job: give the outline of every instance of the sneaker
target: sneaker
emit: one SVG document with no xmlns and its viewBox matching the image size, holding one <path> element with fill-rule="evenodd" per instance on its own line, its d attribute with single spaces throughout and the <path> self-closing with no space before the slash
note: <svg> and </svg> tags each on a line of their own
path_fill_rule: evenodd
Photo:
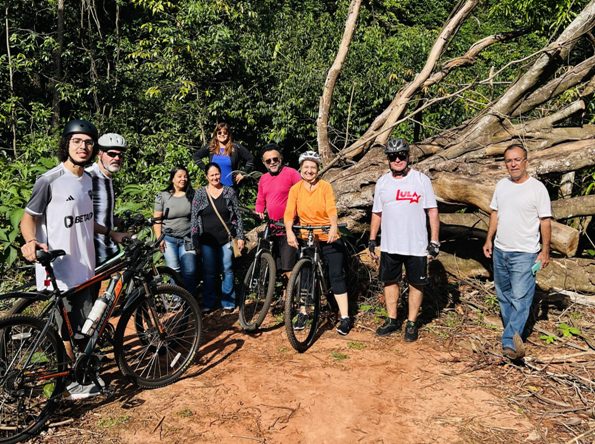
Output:
<svg viewBox="0 0 595 444">
<path fill-rule="evenodd" d="M 350 331 L 352 327 L 352 325 L 351 321 L 349 317 L 345 317 L 340 319 L 340 323 L 336 330 L 339 334 L 344 336 L 348 334 Z"/>
<path fill-rule="evenodd" d="M 416 322 L 407 320 L 407 322 L 405 330 L 404 338 L 406 342 L 413 342 L 417 340 L 418 338 L 418 328 Z"/>
<path fill-rule="evenodd" d="M 308 319 L 308 315 L 303 313 L 298 313 L 297 318 L 293 325 L 293 329 L 296 330 L 304 330 L 306 323 Z"/>
<path fill-rule="evenodd" d="M 86 385 L 82 385 L 77 382 L 73 382 L 67 386 L 64 398 L 66 400 L 73 401 L 86 399 L 94 397 L 102 393 L 105 386 L 105 384 L 102 379 L 98 377 L 98 381 L 100 385 L 93 383 Z"/>
<path fill-rule="evenodd" d="M 392 319 L 388 317 L 387 317 L 384 324 L 378 328 L 377 327 L 376 334 L 379 336 L 387 336 L 395 332 L 400 330 L 400 326 L 398 324 L 396 319 Z"/>
<path fill-rule="evenodd" d="M 513 337 L 513 342 L 515 349 L 516 355 L 516 359 L 522 359 L 525 355 L 525 349 L 524 344 L 522 339 L 518 333 L 515 333 Z"/>
</svg>

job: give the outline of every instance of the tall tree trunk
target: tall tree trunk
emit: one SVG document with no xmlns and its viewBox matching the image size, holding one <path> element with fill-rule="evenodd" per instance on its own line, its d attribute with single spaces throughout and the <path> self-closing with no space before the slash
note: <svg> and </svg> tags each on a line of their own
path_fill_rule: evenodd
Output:
<svg viewBox="0 0 595 444">
<path fill-rule="evenodd" d="M 11 53 L 10 42 L 10 36 L 8 14 L 9 13 L 8 4 L 5 8 L 5 17 L 6 39 L 6 44 L 9 73 L 9 79 L 10 95 L 11 99 L 14 98 L 14 91 L 13 74 Z M 15 103 L 11 103 L 11 122 L 12 142 L 13 152 L 15 159 L 17 156 L 17 152 L 16 143 L 17 139 L 16 130 L 16 112 Z"/>
<path fill-rule="evenodd" d="M 340 46 L 335 59 L 328 73 L 320 100 L 317 122 L 318 145 L 318 149 L 324 164 L 326 164 L 332 159 L 333 155 L 329 142 L 328 131 L 329 111 L 336 82 L 348 53 L 350 44 L 352 39 L 361 3 L 361 0 L 352 0 L 351 2 L 343 36 Z"/>
<path fill-rule="evenodd" d="M 52 124 L 55 128 L 58 126 L 60 118 L 60 95 L 58 89 L 58 85 L 62 80 L 62 63 L 61 65 L 64 40 L 64 0 L 57 0 L 57 44 L 58 44 L 53 56 L 54 60 L 54 75 L 51 83 L 52 95 Z"/>
</svg>

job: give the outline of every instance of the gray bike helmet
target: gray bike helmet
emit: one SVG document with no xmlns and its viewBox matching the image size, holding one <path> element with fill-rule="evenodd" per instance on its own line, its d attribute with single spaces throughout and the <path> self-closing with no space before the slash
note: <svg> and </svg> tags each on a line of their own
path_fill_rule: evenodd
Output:
<svg viewBox="0 0 595 444">
<path fill-rule="evenodd" d="M 78 133 L 85 134 L 89 135 L 95 142 L 98 138 L 98 132 L 96 127 L 91 123 L 85 120 L 80 119 L 76 119 L 68 122 L 64 128 L 62 135 L 64 137 L 74 134 Z"/>
<path fill-rule="evenodd" d="M 386 155 L 401 152 L 409 152 L 409 144 L 405 140 L 398 138 L 400 139 L 389 139 L 388 143 L 384 151 Z"/>
<path fill-rule="evenodd" d="M 98 146 L 99 144 L 100 149 L 114 148 L 123 151 L 127 148 L 127 143 L 123 136 L 115 133 L 106 133 L 101 136 L 98 141 Z"/>
</svg>

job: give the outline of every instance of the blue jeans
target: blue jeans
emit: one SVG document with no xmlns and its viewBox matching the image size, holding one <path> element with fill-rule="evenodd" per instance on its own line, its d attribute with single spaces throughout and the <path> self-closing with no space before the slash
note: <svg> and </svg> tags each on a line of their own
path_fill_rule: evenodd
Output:
<svg viewBox="0 0 595 444">
<path fill-rule="evenodd" d="M 168 266 L 181 274 L 183 279 L 185 288 L 194 296 L 196 293 L 196 274 L 197 270 L 196 251 L 192 250 L 186 250 L 184 239 L 168 236 L 166 235 L 164 239 L 166 246 L 164 253 L 165 261 Z"/>
<path fill-rule="evenodd" d="M 507 252 L 494 248 L 493 253 L 494 280 L 497 296 L 499 301 L 504 329 L 502 337 L 502 346 L 508 348 L 515 349 L 512 338 L 516 332 L 522 337 L 524 328 L 529 316 L 535 290 L 535 278 L 531 269 L 537 257 L 537 253 Z"/>
<path fill-rule="evenodd" d="M 217 277 L 219 273 L 223 274 L 221 282 L 221 304 L 224 309 L 231 309 L 235 308 L 235 300 L 234 277 L 232 266 L 233 264 L 233 253 L 230 242 L 220 246 L 215 246 L 204 244 L 200 245 L 202 260 L 203 286 L 203 308 L 214 309 L 217 297 L 216 288 Z"/>
</svg>

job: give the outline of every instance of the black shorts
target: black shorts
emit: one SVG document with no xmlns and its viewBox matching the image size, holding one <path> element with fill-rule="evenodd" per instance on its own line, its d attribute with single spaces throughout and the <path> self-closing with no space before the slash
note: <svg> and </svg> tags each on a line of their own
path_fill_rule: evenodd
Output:
<svg viewBox="0 0 595 444">
<path fill-rule="evenodd" d="M 294 266 L 297 261 L 298 251 L 296 248 L 290 246 L 287 242 L 287 236 L 273 236 L 273 256 L 275 257 L 277 269 L 282 272 L 287 272 L 292 270 Z"/>
<path fill-rule="evenodd" d="M 380 271 L 380 280 L 384 283 L 392 283 L 401 280 L 403 264 L 404 264 L 408 282 L 414 285 L 419 286 L 427 284 L 427 256 L 408 256 L 381 252 Z"/>
</svg>

